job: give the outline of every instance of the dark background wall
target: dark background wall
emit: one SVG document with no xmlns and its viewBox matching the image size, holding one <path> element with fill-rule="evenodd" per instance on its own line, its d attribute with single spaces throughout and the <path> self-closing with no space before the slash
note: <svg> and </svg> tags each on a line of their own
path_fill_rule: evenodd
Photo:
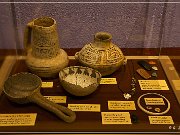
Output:
<svg viewBox="0 0 180 135">
<path fill-rule="evenodd" d="M 55 19 L 57 22 L 60 44 L 62 48 L 82 48 L 85 44 L 93 41 L 93 37 L 95 33 L 101 31 L 105 31 L 111 33 L 113 37 L 113 42 L 123 48 L 147 48 L 170 47 L 180 47 L 180 37 L 179 39 L 180 31 L 180 3 L 171 3 L 167 4 L 163 3 L 130 3 L 133 1 L 117 0 L 113 0 L 113 2 L 127 2 L 125 3 L 112 3 L 112 0 L 98 0 L 98 1 L 99 3 L 92 3 L 97 2 L 97 0 L 88 0 L 82 1 L 68 0 L 69 3 L 63 3 L 67 1 L 57 1 L 60 3 L 44 3 L 49 1 L 37 1 L 43 3 L 30 3 L 33 1 L 26 1 L 18 0 L 19 3 L 10 3 L 13 2 L 17 2 L 13 0 L 6 0 L 7 3 L 0 3 L 0 44 L 0 48 L 23 48 L 23 41 L 24 29 L 27 23 L 31 21 L 32 19 L 44 16 L 49 16 Z M 138 0 L 138 2 L 147 2 L 147 0 Z M 157 2 L 165 2 L 165 0 L 160 0 Z"/>
</svg>

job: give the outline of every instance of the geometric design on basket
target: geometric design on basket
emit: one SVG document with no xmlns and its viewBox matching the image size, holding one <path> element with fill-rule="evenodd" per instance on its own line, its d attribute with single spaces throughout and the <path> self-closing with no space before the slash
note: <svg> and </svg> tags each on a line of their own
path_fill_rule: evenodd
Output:
<svg viewBox="0 0 180 135">
<path fill-rule="evenodd" d="M 64 82 L 70 83 L 69 86 L 70 84 L 73 85 L 80 86 L 82 88 L 88 87 L 92 85 L 94 85 L 93 87 L 98 85 L 100 81 L 101 75 L 100 73 L 93 69 L 87 67 L 75 66 L 71 66 L 66 68 L 61 71 L 60 72 L 60 76 L 61 80 L 66 81 Z"/>
<path fill-rule="evenodd" d="M 107 64 L 107 65 L 111 64 L 115 64 L 121 61 L 122 61 L 123 57 L 124 57 L 121 50 L 117 47 L 115 45 L 110 47 L 111 48 L 105 49 L 103 50 L 93 46 L 91 42 L 90 44 L 85 45 L 83 49 L 79 52 L 81 54 L 79 55 L 78 55 L 80 59 L 81 60 L 85 62 L 86 63 L 98 65 Z"/>
<path fill-rule="evenodd" d="M 34 30 L 33 37 L 33 41 L 32 41 L 33 43 L 32 48 L 33 52 L 32 52 L 35 57 L 44 58 L 52 58 L 57 56 L 59 52 L 59 47 L 58 38 L 57 34 L 55 30 L 50 32 L 47 31 L 47 34 L 45 30 L 44 32 L 44 35 L 42 35 L 42 32 L 37 31 L 39 30 Z"/>
<path fill-rule="evenodd" d="M 116 63 L 122 60 L 123 56 L 121 50 L 119 50 L 119 48 L 113 46 L 111 47 L 107 50 L 107 64 L 111 64 Z"/>
</svg>

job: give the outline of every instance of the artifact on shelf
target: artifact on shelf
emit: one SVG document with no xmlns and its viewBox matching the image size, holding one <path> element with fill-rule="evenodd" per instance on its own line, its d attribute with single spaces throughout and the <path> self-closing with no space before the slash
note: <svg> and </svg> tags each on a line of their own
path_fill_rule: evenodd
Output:
<svg viewBox="0 0 180 135">
<path fill-rule="evenodd" d="M 60 71 L 59 76 L 60 81 L 65 90 L 71 94 L 77 96 L 84 96 L 88 95 L 92 93 L 96 90 L 100 83 L 101 77 L 101 73 L 96 70 L 91 68 L 79 66 L 69 66 L 71 67 L 64 68 L 64 69 Z"/>
<path fill-rule="evenodd" d="M 42 81 L 37 75 L 25 72 L 23 72 L 13 75 L 6 80 L 3 88 L 5 95 L 12 101 L 20 104 L 24 104 L 30 102 L 36 103 L 37 104 L 43 108 L 57 115 L 58 117 L 66 122 L 70 123 L 74 121 L 76 118 L 76 114 L 71 110 L 66 107 L 56 104 L 43 97 L 40 92 Z"/>
<path fill-rule="evenodd" d="M 129 69 L 129 71 L 131 75 L 131 90 L 129 91 L 126 90 L 126 93 L 120 86 L 119 84 L 118 86 L 119 90 L 123 93 L 124 98 L 128 100 L 131 98 L 133 98 L 131 97 L 135 94 L 136 90 L 136 84 L 137 80 L 135 76 L 135 73 L 133 61 L 131 59 L 130 63 L 131 61 L 131 65 L 129 64 L 127 64 Z M 132 72 L 131 70 L 132 67 Z"/>
<path fill-rule="evenodd" d="M 140 68 L 136 70 L 139 75 L 145 79 L 147 79 L 151 78 L 151 75 L 145 70 L 141 68 Z"/>
<path fill-rule="evenodd" d="M 154 66 L 151 68 L 156 71 L 158 70 L 158 67 Z"/>
<path fill-rule="evenodd" d="M 135 94 L 136 90 L 136 79 L 134 75 L 131 80 L 131 91 L 127 92 L 129 93 L 124 93 L 123 91 L 123 94 L 124 98 L 128 100 L 129 99 Z M 119 88 L 120 90 L 120 87 Z"/>
<path fill-rule="evenodd" d="M 151 60 L 152 61 L 147 62 L 151 65 L 155 65 L 156 63 L 156 62 Z"/>
<path fill-rule="evenodd" d="M 41 77 L 53 77 L 58 76 L 59 71 L 66 67 L 68 65 L 69 61 L 67 53 L 62 49 L 60 48 L 59 43 L 56 22 L 53 18 L 47 17 L 41 17 L 43 18 L 38 18 L 28 23 L 25 29 L 24 38 L 24 46 L 27 51 L 27 54 L 26 63 L 31 72 Z"/>
<path fill-rule="evenodd" d="M 125 65 L 126 63 L 126 59 L 121 50 L 119 47 L 111 42 L 112 38 L 112 35 L 106 32 L 99 32 L 95 34 L 94 38 L 94 42 L 87 44 L 78 52 L 75 54 L 75 58 L 79 60 L 79 62 L 86 66 L 96 69 L 100 72 L 102 76 L 109 75 L 116 71 L 121 65 Z"/>
<path fill-rule="evenodd" d="M 145 70 L 150 71 L 152 68 L 150 64 L 144 60 L 140 60 L 139 62 L 138 60 L 138 64 L 145 69 Z"/>
<path fill-rule="evenodd" d="M 146 93 L 142 95 L 138 98 L 137 103 L 138 107 L 144 112 L 150 115 L 163 115 L 167 113 L 170 109 L 170 103 L 168 99 L 164 96 L 160 94 L 156 93 Z M 147 105 L 146 101 L 145 103 L 145 98 L 148 98 L 146 99 L 150 98 L 150 100 L 152 100 L 150 105 Z M 164 102 L 160 101 L 159 101 L 161 104 L 158 104 L 157 98 L 159 99 L 163 99 L 163 101 Z M 153 99 L 154 97 L 154 101 L 153 103 Z M 163 104 L 161 103 L 165 103 Z"/>
<path fill-rule="evenodd" d="M 154 72 L 150 75 L 153 77 L 157 77 L 156 78 L 158 77 L 156 72 Z"/>
<path fill-rule="evenodd" d="M 133 114 L 131 114 L 131 117 L 132 123 L 138 123 L 138 119 L 137 115 Z"/>
</svg>

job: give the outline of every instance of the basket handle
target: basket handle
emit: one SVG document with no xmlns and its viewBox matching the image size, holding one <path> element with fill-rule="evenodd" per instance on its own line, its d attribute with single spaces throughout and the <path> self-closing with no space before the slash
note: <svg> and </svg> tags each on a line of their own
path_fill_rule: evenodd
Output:
<svg viewBox="0 0 180 135">
<path fill-rule="evenodd" d="M 28 23 L 25 28 L 24 35 L 24 49 L 27 51 L 31 49 L 31 36 L 33 25 L 34 24 L 33 21 L 29 23 Z"/>
</svg>

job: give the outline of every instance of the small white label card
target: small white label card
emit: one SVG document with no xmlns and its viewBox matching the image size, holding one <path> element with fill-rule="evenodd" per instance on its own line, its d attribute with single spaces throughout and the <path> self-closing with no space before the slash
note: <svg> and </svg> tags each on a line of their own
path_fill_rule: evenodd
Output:
<svg viewBox="0 0 180 135">
<path fill-rule="evenodd" d="M 100 110 L 100 104 L 68 104 L 68 108 L 72 110 L 73 111 L 83 111 L 96 112 L 100 112 L 101 108 Z"/>
<path fill-rule="evenodd" d="M 180 80 L 172 80 L 173 83 L 176 90 L 180 90 Z"/>
<path fill-rule="evenodd" d="M 117 84 L 116 78 L 101 78 L 100 84 Z"/>
<path fill-rule="evenodd" d="M 163 98 L 144 98 L 146 105 L 165 105 Z"/>
<path fill-rule="evenodd" d="M 52 88 L 53 86 L 53 82 L 42 82 L 42 86 L 40 87 L 45 88 Z"/>
<path fill-rule="evenodd" d="M 165 80 L 139 80 L 138 79 L 141 90 L 169 90 L 168 86 Z"/>
<path fill-rule="evenodd" d="M 111 110 L 136 110 L 135 104 L 134 101 L 108 101 L 108 109 Z"/>
<path fill-rule="evenodd" d="M 35 124 L 37 113 L 28 113 L 24 114 L 0 114 L 0 126 L 34 126 Z"/>
<path fill-rule="evenodd" d="M 66 103 L 66 101 L 67 97 L 65 96 L 44 96 L 45 98 L 55 103 Z"/>
<path fill-rule="evenodd" d="M 131 122 L 130 113 L 128 112 L 101 112 L 102 120 L 102 124 L 133 124 Z"/>
<path fill-rule="evenodd" d="M 149 120 L 150 124 L 174 124 L 173 120 L 171 116 L 149 116 Z"/>
</svg>

